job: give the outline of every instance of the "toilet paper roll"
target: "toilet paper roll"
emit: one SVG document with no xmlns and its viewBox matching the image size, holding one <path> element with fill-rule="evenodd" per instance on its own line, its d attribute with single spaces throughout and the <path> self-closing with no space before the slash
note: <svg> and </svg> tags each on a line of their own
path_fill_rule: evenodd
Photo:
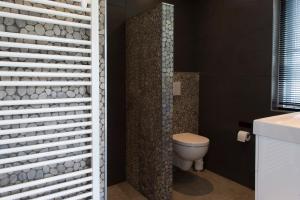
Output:
<svg viewBox="0 0 300 200">
<path fill-rule="evenodd" d="M 237 141 L 242 142 L 246 142 L 250 141 L 251 138 L 251 134 L 248 132 L 244 131 L 240 131 L 238 132 Z"/>
</svg>

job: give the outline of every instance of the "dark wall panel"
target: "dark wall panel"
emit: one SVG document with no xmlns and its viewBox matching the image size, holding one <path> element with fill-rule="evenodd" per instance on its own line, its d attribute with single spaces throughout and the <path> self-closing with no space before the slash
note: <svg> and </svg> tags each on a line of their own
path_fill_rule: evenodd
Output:
<svg viewBox="0 0 300 200">
<path fill-rule="evenodd" d="M 196 23 L 194 15 L 197 11 L 195 9 L 194 5 L 197 0 L 167 0 L 163 1 L 159 0 L 127 0 L 126 5 L 127 17 L 129 18 L 139 14 L 156 6 L 161 2 L 169 3 L 174 5 L 174 17 L 175 21 L 174 32 L 174 49 L 174 67 L 175 71 L 184 72 L 197 72 L 198 70 L 195 61 L 196 54 L 195 49 L 196 27 L 195 26 Z"/>
<path fill-rule="evenodd" d="M 125 98 L 125 69 L 126 71 L 125 62 L 125 19 L 126 17 L 125 12 L 124 1 L 110 0 L 108 6 L 108 42 L 108 89 L 108 186 L 120 182 L 125 181 L 126 177 L 125 171 L 126 161 L 126 133 L 125 126 L 126 128 Z"/>
<path fill-rule="evenodd" d="M 243 144 L 236 141 L 237 132 L 240 129 L 250 130 L 239 126 L 239 122 L 247 122 L 251 123 L 254 119 L 277 114 L 270 111 L 271 83 L 272 29 L 272 0 L 248 0 L 244 1 L 232 0 L 205 0 L 197 3 L 197 38 L 197 65 L 200 71 L 200 115 L 199 126 L 200 134 L 204 135 L 210 138 L 211 144 L 206 160 L 206 168 L 234 180 L 248 187 L 254 188 L 255 150 L 255 140 L 254 138 L 248 143 Z"/>
<path fill-rule="evenodd" d="M 196 26 L 195 28 L 196 23 L 194 15 L 197 11 L 195 9 L 194 4 L 195 0 L 169 0 L 170 3 L 174 4 L 175 8 L 175 26 L 174 30 L 175 46 L 174 59 L 175 63 L 174 68 L 175 66 L 175 71 L 180 72 L 197 72 L 198 70 L 195 61 L 197 56 L 195 51 L 196 33 Z"/>
</svg>

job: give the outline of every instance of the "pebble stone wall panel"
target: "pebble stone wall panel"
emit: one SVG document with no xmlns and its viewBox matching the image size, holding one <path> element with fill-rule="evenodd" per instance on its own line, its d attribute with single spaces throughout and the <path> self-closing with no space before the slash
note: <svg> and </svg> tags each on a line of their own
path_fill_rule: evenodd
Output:
<svg viewBox="0 0 300 200">
<path fill-rule="evenodd" d="M 174 16 L 173 6 L 168 4 L 160 4 L 159 6 L 138 16 L 134 17 L 127 22 L 126 44 L 127 70 L 126 80 L 127 100 L 127 180 L 138 190 L 151 200 L 167 200 L 171 199 L 172 183 L 172 143 L 171 139 L 172 129 L 173 96 L 172 95 L 173 71 L 173 14 Z"/>
<path fill-rule="evenodd" d="M 199 73 L 195 72 L 175 72 L 174 77 L 174 82 L 179 81 L 181 82 L 181 95 L 177 96 L 174 96 L 174 105 L 173 110 L 174 108 L 173 119 L 173 134 L 187 132 L 198 134 L 199 107 Z"/>
<path fill-rule="evenodd" d="M 106 34 L 105 36 L 106 30 L 105 24 L 106 18 L 106 4 L 107 0 L 99 0 L 99 44 L 99 61 L 100 67 L 99 65 L 100 78 L 99 82 L 100 92 L 99 98 L 100 102 L 99 107 L 100 105 L 100 161 L 100 193 L 101 199 L 105 199 L 106 185 L 106 174 L 107 172 L 105 171 L 106 167 L 105 165 L 106 161 L 106 137 L 105 139 L 106 131 L 106 119 L 105 114 L 106 116 L 106 111 L 105 106 L 106 108 L 106 101 L 105 103 L 106 97 L 106 64 L 105 55 L 106 45 L 105 47 Z"/>
<path fill-rule="evenodd" d="M 0 173 L 0 199 L 12 199 L 13 195 L 20 193 L 28 193 L 27 197 L 19 199 L 44 199 L 43 195 L 57 194 L 79 187 L 84 187 L 91 182 L 89 178 L 91 163 L 91 156 L 85 157 L 79 157 L 82 155 L 89 154 L 90 150 L 84 148 L 91 144 L 89 133 L 91 126 L 90 116 L 91 108 L 90 101 L 55 103 L 9 105 L 0 107 L 0 113 L 9 110 L 21 110 L 25 109 L 48 110 L 44 112 L 35 112 L 22 114 L 0 115 L 0 153 L 0 172 L 6 168 L 17 167 L 6 173 Z M 25 65 L 31 63 L 43 63 L 49 67 L 15 67 L 11 65 L 0 67 L 0 75 L 1 81 L 9 81 L 13 82 L 22 81 L 69 81 L 88 82 L 91 78 L 83 74 L 90 74 L 90 69 L 79 67 L 89 65 L 89 61 L 81 58 L 90 56 L 85 52 L 73 52 L 72 48 L 78 48 L 87 49 L 86 45 L 17 38 L 1 36 L 0 42 L 23 43 L 35 45 L 48 45 L 49 49 L 14 47 L 0 45 L 0 63 L 9 62 L 21 62 Z M 87 99 L 91 96 L 90 85 L 79 85 L 35 86 L 0 86 L 0 102 L 26 100 L 69 99 L 74 98 Z M 90 41 L 90 29 L 24 20 L 5 17 L 0 17 L 0 33 L 5 32 L 29 35 L 44 36 L 54 38 L 63 38 Z M 99 0 L 99 10 L 100 46 L 99 50 L 100 66 L 100 154 L 100 197 L 104 200 L 105 186 L 105 146 L 105 36 L 105 0 Z M 0 12 L 12 13 L 29 16 L 40 17 L 55 20 L 68 21 L 72 23 L 84 23 L 83 20 L 48 14 L 9 8 L 0 5 Z M 29 1 L 13 0 L 4 0 L 4 2 L 75 14 L 89 16 L 86 12 L 40 4 L 34 4 Z M 51 164 L 39 165 L 35 167 L 18 170 L 18 166 L 67 158 L 74 155 L 79 158 Z M 50 199 L 68 199 L 81 194 L 83 199 L 90 199 L 90 196 L 84 196 L 89 189 L 87 189 L 57 196 Z M 28 53 L 49 55 L 49 58 L 4 56 L 3 52 Z M 20 183 L 38 182 L 40 180 L 40 184 L 3 193 L 5 188 L 13 187 Z M 46 73 L 74 74 L 70 77 L 44 77 L 36 74 Z M 65 174 L 75 173 L 86 169 L 86 173 L 75 176 L 71 176 L 67 179 L 54 180 L 56 177 Z M 79 1 L 61 0 L 55 2 L 66 3 L 76 6 L 80 5 Z M 51 55 L 72 56 L 79 58 L 74 60 L 63 57 L 59 59 L 52 59 Z M 7 71 L 15 73 L 20 72 L 23 76 L 2 76 Z M 51 50 L 51 46 L 68 48 L 71 51 Z M 70 148 L 68 153 L 48 155 L 48 153 L 62 151 Z M 51 118 L 59 116 L 59 120 L 45 120 L 35 121 L 47 117 Z M 14 119 L 26 120 L 21 123 L 9 123 Z M 16 158 L 15 162 L 7 163 L 4 159 Z M 73 181 L 74 185 L 63 186 L 66 181 Z M 56 128 L 36 130 L 44 126 L 51 126 Z M 50 143 L 59 143 L 62 145 L 51 146 Z M 59 188 L 50 188 L 55 185 L 62 184 Z M 69 134 L 73 132 L 84 133 L 86 130 L 86 134 Z M 10 149 L 21 147 L 17 152 Z M 31 159 L 30 156 L 45 155 Z M 58 66 L 58 68 L 48 68 L 52 65 Z M 77 67 L 73 68 L 63 67 L 72 65 Z M 46 182 L 41 180 L 50 180 L 53 177 L 53 181 Z M 48 188 L 47 192 L 37 192 Z M 36 131 L 29 131 L 29 128 L 35 128 Z M 26 138 L 33 138 L 33 140 L 22 140 Z M 65 125 L 70 127 L 58 128 Z M 39 144 L 40 148 L 33 148 Z M 11 129 L 18 130 L 14 133 Z M 78 139 L 78 143 L 72 141 Z M 75 73 L 80 75 L 74 77 Z M 76 109 L 67 109 L 71 107 Z"/>
<path fill-rule="evenodd" d="M 172 174 L 173 170 L 172 165 L 172 141 L 171 137 L 173 130 L 173 85 L 174 63 L 173 59 L 174 55 L 174 6 L 170 4 L 162 3 L 162 70 L 162 133 L 162 144 L 163 148 L 161 149 L 163 154 L 162 160 L 163 162 L 161 166 L 163 176 L 161 180 L 156 184 L 157 188 L 155 190 L 160 192 L 161 197 L 160 195 L 159 199 L 171 199 L 172 187 Z M 159 184 L 165 185 L 165 187 L 161 187 Z"/>
</svg>

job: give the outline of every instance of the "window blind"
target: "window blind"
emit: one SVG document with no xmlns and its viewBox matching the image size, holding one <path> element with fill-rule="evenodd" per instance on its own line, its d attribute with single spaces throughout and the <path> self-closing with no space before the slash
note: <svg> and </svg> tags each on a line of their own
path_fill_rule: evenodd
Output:
<svg viewBox="0 0 300 200">
<path fill-rule="evenodd" d="M 274 71 L 273 82 L 273 108 L 277 109 L 296 110 L 300 110 L 300 0 L 278 0 L 274 7 L 276 9 L 274 13 L 274 22 L 273 59 L 273 67 Z"/>
</svg>

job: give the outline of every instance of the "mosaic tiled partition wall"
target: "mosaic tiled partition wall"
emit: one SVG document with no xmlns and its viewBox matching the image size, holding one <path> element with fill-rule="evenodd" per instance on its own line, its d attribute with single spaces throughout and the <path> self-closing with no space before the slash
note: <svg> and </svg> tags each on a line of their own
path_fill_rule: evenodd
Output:
<svg viewBox="0 0 300 200">
<path fill-rule="evenodd" d="M 127 74 L 126 78 L 127 102 L 127 179 L 135 188 L 146 196 L 150 200 L 166 200 L 171 199 L 172 183 L 172 143 L 171 139 L 172 127 L 173 98 L 172 94 L 173 72 L 173 43 L 174 9 L 172 5 L 162 3 L 155 8 L 130 19 L 127 24 L 126 31 L 126 42 Z"/>
<path fill-rule="evenodd" d="M 4 86 L 0 87 L 0 101 L 17 100 L 58 99 L 62 98 L 82 98 L 90 96 L 90 86 L 75 86 L 27 86 Z M 2 17 L 0 17 L 0 32 L 6 32 L 36 35 L 41 36 L 82 40 L 89 40 L 90 36 L 89 30 L 68 26 L 59 25 Z M 86 158 L 36 167 L 9 173 L 0 174 L 0 189 L 4 187 L 52 177 L 85 169 L 90 168 L 91 164 L 90 158 Z M 100 46 L 99 53 L 100 63 L 99 67 L 100 71 L 100 164 L 100 193 L 101 199 L 105 198 L 105 126 L 105 7 L 106 3 L 105 0 L 99 0 L 99 24 L 100 32 L 99 36 Z M 19 133 L 20 134 L 5 134 L 5 130 L 13 128 L 25 128 L 30 127 L 58 125 L 89 121 L 86 119 L 74 119 L 41 122 L 37 123 L 28 123 L 13 125 L 0 125 L 0 140 L 11 139 L 17 139 L 25 137 L 32 137 L 40 135 L 47 135 L 67 132 L 84 130 L 86 127 L 81 126 L 61 129 Z M 33 75 L 38 72 L 79 73 L 86 71 L 81 69 L 57 69 L 21 67 L 1 67 L 0 75 L 2 81 L 49 81 L 54 79 L 52 78 L 37 78 Z M 70 60 L 63 60 L 59 61 L 48 59 L 25 58 L 7 57 L 1 56 L 0 61 L 27 62 L 33 63 L 38 62 L 61 65 L 86 65 L 88 62 L 78 62 Z M 35 145 L 63 141 L 67 141 L 86 137 L 88 136 L 81 135 L 66 137 L 61 136 L 54 139 L 44 139 L 41 137 L 37 140 L 21 143 L 13 143 L 6 145 L 0 145 L 0 150 L 4 150 L 10 148 L 18 146 Z M 47 117 L 63 115 L 80 115 L 88 112 L 80 109 L 77 111 L 53 112 L 37 114 L 13 115 L 1 116 L 0 121 L 5 120 L 21 118 L 25 119 Z M 24 53 L 57 54 L 67 56 L 83 56 L 83 54 L 68 52 L 58 52 L 45 49 L 11 48 L 0 46 L 0 50 L 13 52 Z M 20 11 L 16 9 L 5 8 L 0 6 L 0 11 L 53 19 L 54 20 L 64 20 L 72 22 L 79 22 L 71 18 L 67 19 L 63 16 L 49 15 L 46 13 L 37 13 L 29 11 Z M 0 169 L 2 168 L 40 162 L 72 155 L 79 155 L 83 152 L 74 152 L 53 156 L 47 156 L 29 160 L 2 165 L 0 163 Z M 21 151 L 15 154 L 0 155 L 0 161 L 11 156 L 25 156 L 58 150 L 66 148 L 71 148 L 70 145 L 47 148 L 42 148 L 34 150 Z M 67 107 L 68 103 L 61 104 L 25 105 L 7 107 L 0 107 L 1 110 L 15 110 L 27 108 L 29 109 Z M 28 40 L 0 37 L 1 42 L 22 42 L 36 45 L 63 46 L 59 43 L 43 41 Z M 55 10 L 55 8 L 42 4 L 36 4 L 31 2 L 44 2 L 42 1 L 34 1 L 0 0 L 4 2 Z M 33 77 L 1 77 L 1 71 L 32 72 Z M 47 193 L 34 195 L 23 199 L 39 198 L 43 195 L 70 189 L 62 187 Z M 55 0 L 59 3 L 69 3 L 78 6 L 80 1 L 60 0 Z M 83 78 L 54 78 L 57 81 L 72 80 L 76 81 Z M 61 8 L 56 11 L 69 12 L 73 12 L 73 14 L 84 14 L 80 11 L 76 12 L 70 11 L 66 8 Z M 68 106 L 85 106 L 85 103 L 72 103 Z M 80 143 L 76 144 L 71 144 L 72 148 L 76 147 L 78 148 L 83 145 Z M 14 193 L 22 192 L 26 192 L 26 189 L 21 188 Z M 65 47 L 86 47 L 74 44 Z M 45 187 L 41 181 L 41 184 L 32 189 L 36 189 L 41 186 Z M 59 199 L 72 198 L 68 196 L 58 198 Z M 13 193 L 4 195 L 12 195 Z"/>
<path fill-rule="evenodd" d="M 174 72 L 174 82 L 181 82 L 181 94 L 177 96 L 174 96 L 173 119 L 173 134 L 187 132 L 198 134 L 199 118 L 199 73 L 195 72 Z"/>
</svg>

